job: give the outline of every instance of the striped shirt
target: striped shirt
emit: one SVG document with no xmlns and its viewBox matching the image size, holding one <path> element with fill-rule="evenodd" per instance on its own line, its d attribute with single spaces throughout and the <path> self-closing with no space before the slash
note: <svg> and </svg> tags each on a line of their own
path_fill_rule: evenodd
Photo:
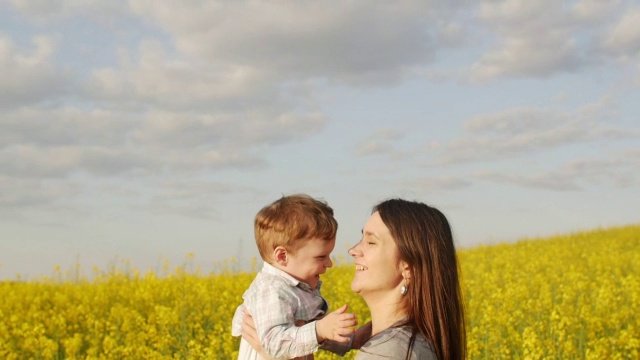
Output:
<svg viewBox="0 0 640 360">
<path fill-rule="evenodd" d="M 232 336 L 241 336 L 242 317 L 244 313 L 243 307 L 252 315 L 262 347 L 274 358 L 290 359 L 314 353 L 319 348 L 314 320 L 322 318 L 328 310 L 328 304 L 319 292 L 321 281 L 315 289 L 311 289 L 308 284 L 297 280 L 287 273 L 265 262 L 261 270 L 243 295 L 244 303 L 237 308 L 232 321 Z M 251 347 L 244 343 L 245 347 L 241 345 L 238 359 L 261 359 L 257 354 L 244 354 L 248 351 L 256 353 Z"/>
</svg>

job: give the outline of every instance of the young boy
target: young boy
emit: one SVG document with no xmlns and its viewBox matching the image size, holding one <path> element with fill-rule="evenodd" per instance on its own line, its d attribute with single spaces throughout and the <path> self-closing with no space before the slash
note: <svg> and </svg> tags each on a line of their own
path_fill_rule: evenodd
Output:
<svg viewBox="0 0 640 360">
<path fill-rule="evenodd" d="M 333 215 L 333 209 L 324 202 L 302 193 L 283 197 L 262 208 L 255 217 L 254 228 L 256 242 L 264 265 L 243 296 L 244 303 L 237 308 L 232 321 L 232 336 L 241 336 L 242 317 L 246 311 L 252 315 L 260 342 L 267 355 L 279 359 L 313 359 L 313 353 L 321 346 L 337 353 L 348 350 L 350 337 L 357 322 L 354 314 L 345 313 L 346 305 L 329 314 L 327 301 L 321 296 L 319 275 L 333 265 L 330 256 L 334 248 L 338 224 Z M 245 340 L 241 339 L 238 359 L 264 359 Z M 344 349 L 334 342 L 346 343 Z"/>
</svg>

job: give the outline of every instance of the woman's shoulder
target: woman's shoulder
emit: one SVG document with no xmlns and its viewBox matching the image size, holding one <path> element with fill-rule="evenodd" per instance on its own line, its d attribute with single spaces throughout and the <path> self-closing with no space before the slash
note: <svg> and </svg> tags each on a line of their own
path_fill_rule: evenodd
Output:
<svg viewBox="0 0 640 360">
<path fill-rule="evenodd" d="M 408 348 L 412 332 L 410 327 L 405 326 L 403 327 L 391 327 L 377 334 L 370 339 L 361 347 L 359 352 L 356 357 L 357 360 L 380 359 L 404 359 Z M 436 359 L 436 356 L 429 342 L 419 332 L 414 342 L 410 359 Z"/>
</svg>

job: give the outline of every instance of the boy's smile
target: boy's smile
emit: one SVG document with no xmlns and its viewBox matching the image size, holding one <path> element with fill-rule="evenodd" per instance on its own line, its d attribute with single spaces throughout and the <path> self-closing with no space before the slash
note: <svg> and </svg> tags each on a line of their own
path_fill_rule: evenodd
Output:
<svg viewBox="0 0 640 360">
<path fill-rule="evenodd" d="M 296 252 L 287 254 L 287 263 L 282 269 L 300 281 L 308 284 L 312 289 L 316 288 L 320 278 L 320 274 L 325 273 L 327 268 L 331 268 L 333 264 L 330 256 L 335 246 L 335 239 L 327 240 L 314 238 L 309 240 L 301 240 L 305 242 Z"/>
</svg>

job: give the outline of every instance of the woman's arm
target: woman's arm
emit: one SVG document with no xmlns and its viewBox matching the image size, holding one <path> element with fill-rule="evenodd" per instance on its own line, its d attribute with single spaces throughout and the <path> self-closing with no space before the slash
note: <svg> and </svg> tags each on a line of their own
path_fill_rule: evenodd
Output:
<svg viewBox="0 0 640 360">
<path fill-rule="evenodd" d="M 245 310 L 244 316 L 242 317 L 241 330 L 242 337 L 263 357 L 266 359 L 272 359 L 260 343 L 252 316 Z M 355 334 L 351 345 L 351 349 L 359 349 L 361 345 L 369 339 L 371 335 L 371 322 L 369 322 L 358 329 Z M 350 350 L 349 343 L 340 343 L 332 341 L 328 341 L 325 346 L 320 346 L 325 350 L 327 350 L 342 356 Z"/>
<path fill-rule="evenodd" d="M 250 314 L 246 310 L 242 319 L 241 330 L 242 339 L 243 337 L 263 358 L 267 360 L 272 359 L 268 353 L 263 349 L 260 343 L 255 326 L 254 322 Z"/>
<path fill-rule="evenodd" d="M 354 338 L 350 348 L 354 349 L 360 349 L 363 344 L 371 337 L 372 329 L 371 320 L 364 325 L 360 327 L 356 330 Z"/>
</svg>

